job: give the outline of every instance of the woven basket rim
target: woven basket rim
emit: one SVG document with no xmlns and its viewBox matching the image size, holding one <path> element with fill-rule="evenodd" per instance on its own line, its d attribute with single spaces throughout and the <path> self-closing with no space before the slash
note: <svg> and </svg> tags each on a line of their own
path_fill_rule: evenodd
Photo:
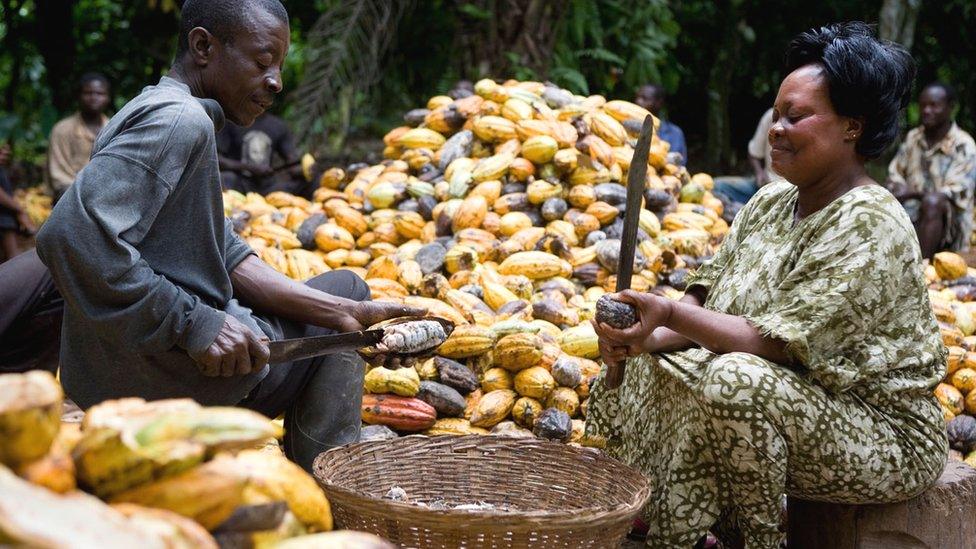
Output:
<svg viewBox="0 0 976 549">
<path fill-rule="evenodd" d="M 536 531 L 536 526 L 543 526 L 547 529 L 556 528 L 578 528 L 584 524 L 611 522 L 638 513 L 646 504 L 650 496 L 650 484 L 647 478 L 634 468 L 594 449 L 575 448 L 559 442 L 497 435 L 471 435 L 451 436 L 452 441 L 459 445 L 487 441 L 497 445 L 551 444 L 553 449 L 575 453 L 596 452 L 586 457 L 611 464 L 639 481 L 641 487 L 633 493 L 628 501 L 613 507 L 597 506 L 560 510 L 515 511 L 432 509 L 373 496 L 365 492 L 348 488 L 321 474 L 325 462 L 333 457 L 358 449 L 418 442 L 422 439 L 441 440 L 445 437 L 429 437 L 421 435 L 409 435 L 395 439 L 358 442 L 328 450 L 317 457 L 314 464 L 315 478 L 331 499 L 358 507 L 360 503 L 388 508 L 395 520 L 419 524 L 434 517 L 463 519 L 466 528 L 475 527 L 483 531 L 498 532 Z"/>
</svg>

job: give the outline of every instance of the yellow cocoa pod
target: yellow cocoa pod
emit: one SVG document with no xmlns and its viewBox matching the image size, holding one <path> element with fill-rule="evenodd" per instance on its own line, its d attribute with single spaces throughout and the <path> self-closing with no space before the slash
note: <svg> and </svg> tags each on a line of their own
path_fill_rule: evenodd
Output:
<svg viewBox="0 0 976 549">
<path fill-rule="evenodd" d="M 495 390 L 504 389 L 512 389 L 514 386 L 513 377 L 510 372 L 502 368 L 495 367 L 489 369 L 485 372 L 481 381 L 481 388 L 483 392 L 488 393 Z"/>
<path fill-rule="evenodd" d="M 483 395 L 478 401 L 471 415 L 470 420 L 472 426 L 489 429 L 504 420 L 510 414 L 517 396 L 515 391 L 503 389 L 490 392 Z"/>
<path fill-rule="evenodd" d="M 398 280 L 398 261 L 395 255 L 384 255 L 373 260 L 369 265 L 367 272 L 367 279 L 380 278 L 387 279 L 393 281 Z"/>
<path fill-rule="evenodd" d="M 594 188 L 589 185 L 578 185 L 571 188 L 567 196 L 567 200 L 569 204 L 576 208 L 583 209 L 587 208 L 589 205 L 596 201 L 596 196 Z"/>
<path fill-rule="evenodd" d="M 444 265 L 446 270 L 449 274 L 453 274 L 459 271 L 472 269 L 477 265 L 479 256 L 477 250 L 469 246 L 459 245 L 454 245 L 445 255 Z"/>
<path fill-rule="evenodd" d="M 415 368 L 401 368 L 393 370 L 382 367 L 376 367 L 366 373 L 364 380 L 364 387 L 368 392 L 376 394 L 394 394 L 407 397 L 417 396 L 420 386 L 420 378 Z"/>
<path fill-rule="evenodd" d="M 451 97 L 444 95 L 437 95 L 439 96 L 434 96 L 429 99 L 425 107 L 430 110 L 434 110 L 445 107 L 453 103 L 454 101 Z"/>
<path fill-rule="evenodd" d="M 967 274 L 967 266 L 964 259 L 960 256 L 952 252 L 939 252 L 933 258 L 932 263 L 939 278 L 943 280 L 954 280 Z"/>
<path fill-rule="evenodd" d="M 480 160 L 471 173 L 472 180 L 476 183 L 484 181 L 501 179 L 507 172 L 515 158 L 513 154 L 507 152 L 503 152 Z"/>
<path fill-rule="evenodd" d="M 534 112 L 532 106 L 527 102 L 517 98 L 510 98 L 504 102 L 501 108 L 501 115 L 505 118 L 515 122 L 525 119 L 531 119 Z"/>
<path fill-rule="evenodd" d="M 606 112 L 594 111 L 588 119 L 590 130 L 608 144 L 613 147 L 624 145 L 627 141 L 627 133 L 622 124 Z"/>
<path fill-rule="evenodd" d="M 403 260 L 397 267 L 397 280 L 408 292 L 412 293 L 416 292 L 422 283 L 423 275 L 422 271 L 418 263 L 412 260 Z"/>
<path fill-rule="evenodd" d="M 548 199 L 551 198 L 561 197 L 563 193 L 563 187 L 558 183 L 554 183 L 541 179 L 537 179 L 529 184 L 526 189 L 527 198 L 529 202 L 535 205 L 540 205 Z"/>
<path fill-rule="evenodd" d="M 499 265 L 498 272 L 505 275 L 513 275 L 520 274 L 532 279 L 549 278 L 555 276 L 570 276 L 572 272 L 572 266 L 566 261 L 560 258 L 544 252 L 528 251 L 513 254 L 507 258 Z"/>
<path fill-rule="evenodd" d="M 513 406 L 512 415 L 513 420 L 520 426 L 530 429 L 534 426 L 535 421 L 541 414 L 544 408 L 542 404 L 537 399 L 523 396 L 518 399 Z"/>
<path fill-rule="evenodd" d="M 535 175 L 535 167 L 531 161 L 521 157 L 515 159 L 509 167 L 509 177 L 521 182 L 525 182 L 531 177 Z"/>
<path fill-rule="evenodd" d="M 563 352 L 572 356 L 594 359 L 599 358 L 598 338 L 591 324 L 587 322 L 563 331 L 560 335 L 559 340 L 559 345 Z"/>
<path fill-rule="evenodd" d="M 558 144 L 554 138 L 548 135 L 536 135 L 529 138 L 523 142 L 521 152 L 523 157 L 535 164 L 540 165 L 545 164 L 552 161 L 558 150 Z"/>
<path fill-rule="evenodd" d="M 623 122 L 627 120 L 636 120 L 641 124 L 646 117 L 651 114 L 649 111 L 631 102 L 623 100 L 611 100 L 602 105 L 602 110 L 618 121 Z M 657 123 L 655 123 L 655 128 L 657 127 Z"/>
<path fill-rule="evenodd" d="M 366 282 L 370 289 L 372 299 L 376 300 L 384 298 L 402 298 L 408 295 L 407 290 L 396 281 L 383 278 L 367 278 Z"/>
<path fill-rule="evenodd" d="M 517 137 L 515 123 L 503 117 L 502 116 L 480 116 L 474 121 L 472 130 L 479 139 L 491 143 L 503 142 Z"/>
<path fill-rule="evenodd" d="M 565 412 L 572 418 L 576 416 L 579 411 L 580 401 L 579 396 L 574 389 L 566 387 L 556 387 L 549 395 L 546 401 L 546 408 L 556 408 Z"/>
<path fill-rule="evenodd" d="M 504 305 L 511 302 L 519 300 L 519 296 L 511 291 L 501 283 L 493 283 L 482 281 L 481 284 L 485 303 L 494 310 L 496 311 Z"/>
<path fill-rule="evenodd" d="M 352 250 L 355 246 L 355 239 L 349 231 L 337 225 L 327 223 L 319 226 L 315 231 L 314 239 L 318 248 L 326 252 L 330 252 L 337 249 L 341 249 Z"/>
<path fill-rule="evenodd" d="M 960 391 L 951 385 L 944 383 L 939 383 L 935 390 L 935 395 L 940 404 L 950 411 L 955 415 L 962 413 L 964 409 L 964 398 Z"/>
<path fill-rule="evenodd" d="M 546 399 L 556 386 L 555 382 L 552 376 L 548 371 L 541 367 L 536 366 L 519 371 L 515 376 L 514 381 L 515 390 L 519 395 L 534 398 L 543 401 Z"/>
<path fill-rule="evenodd" d="M 500 231 L 503 236 L 511 236 L 524 229 L 532 227 L 532 219 L 526 214 L 522 212 L 509 212 L 501 216 L 500 221 Z"/>
<path fill-rule="evenodd" d="M 561 149 L 554 154 L 552 161 L 557 171 L 562 174 L 570 173 L 578 167 L 578 161 L 580 153 L 574 148 L 568 148 L 566 149 Z"/>
<path fill-rule="evenodd" d="M 543 355 L 543 341 L 537 334 L 529 333 L 516 333 L 504 337 L 499 340 L 493 352 L 494 362 L 496 366 L 515 372 L 532 367 L 537 366 Z"/>
<path fill-rule="evenodd" d="M 483 196 L 488 204 L 492 204 L 501 197 L 502 185 L 501 180 L 488 180 L 478 184 L 469 192 L 468 197 L 469 198 L 473 196 Z"/>
<path fill-rule="evenodd" d="M 457 233 L 463 229 L 480 227 L 488 211 L 488 202 L 483 196 L 477 195 L 473 195 L 464 199 L 453 216 L 452 223 L 452 231 Z"/>
<path fill-rule="evenodd" d="M 960 368 L 950 378 L 951 384 L 964 395 L 968 395 L 976 386 L 976 371 L 969 368 Z"/>
<path fill-rule="evenodd" d="M 487 429 L 472 426 L 469 420 L 461 418 L 443 418 L 436 421 L 433 426 L 422 433 L 428 436 L 456 436 L 477 434 L 482 435 L 486 435 L 490 433 Z"/>
<path fill-rule="evenodd" d="M 473 357 L 490 351 L 495 343 L 495 333 L 486 327 L 470 324 L 456 326 L 449 338 L 438 348 L 437 355 L 455 359 Z"/>
<path fill-rule="evenodd" d="M 396 141 L 396 145 L 405 149 L 425 148 L 435 150 L 441 147 L 446 140 L 443 135 L 433 130 L 426 128 L 414 128 L 407 131 L 398 137 Z"/>
</svg>

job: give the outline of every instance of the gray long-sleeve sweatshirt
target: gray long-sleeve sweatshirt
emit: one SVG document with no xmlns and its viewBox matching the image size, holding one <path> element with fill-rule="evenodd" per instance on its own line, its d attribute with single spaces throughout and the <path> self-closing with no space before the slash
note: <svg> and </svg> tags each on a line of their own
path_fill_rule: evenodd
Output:
<svg viewBox="0 0 976 549">
<path fill-rule="evenodd" d="M 215 101 L 195 99 L 186 85 L 164 76 L 158 85 L 147 87 L 112 118 L 95 143 L 91 160 L 55 208 L 37 237 L 38 254 L 51 271 L 66 303 L 61 347 L 61 380 L 68 395 L 85 408 L 106 399 L 133 396 L 148 398 L 190 397 L 204 404 L 237 404 L 268 372 L 225 378 L 205 377 L 189 355 L 203 351 L 213 342 L 228 313 L 258 333 L 278 340 L 281 332 L 233 300 L 230 272 L 253 251 L 234 232 L 224 216 L 214 133 L 224 122 L 223 112 Z"/>
</svg>

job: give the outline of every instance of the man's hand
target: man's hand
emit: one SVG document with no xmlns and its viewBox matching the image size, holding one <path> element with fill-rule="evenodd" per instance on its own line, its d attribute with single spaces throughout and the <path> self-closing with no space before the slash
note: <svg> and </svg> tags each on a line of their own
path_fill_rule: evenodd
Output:
<svg viewBox="0 0 976 549">
<path fill-rule="evenodd" d="M 329 326 L 341 332 L 348 332 L 364 330 L 377 323 L 390 319 L 408 316 L 423 316 L 427 312 L 425 308 L 401 305 L 401 304 L 385 302 L 367 301 L 363 302 L 356 302 L 348 313 L 340 317 L 337 326 Z"/>
<path fill-rule="evenodd" d="M 263 178 L 267 177 L 273 174 L 273 169 L 269 166 L 250 163 L 241 163 L 241 171 L 246 172 L 256 177 Z"/>
<path fill-rule="evenodd" d="M 37 229 L 33 222 L 25 211 L 22 210 L 17 212 L 16 219 L 22 231 L 30 235 L 36 235 Z"/>
<path fill-rule="evenodd" d="M 269 357 L 269 350 L 266 342 L 234 317 L 226 314 L 224 323 L 215 340 L 202 355 L 192 356 L 203 375 L 210 377 L 230 377 L 234 375 L 244 375 L 259 371 L 267 364 Z"/>
</svg>

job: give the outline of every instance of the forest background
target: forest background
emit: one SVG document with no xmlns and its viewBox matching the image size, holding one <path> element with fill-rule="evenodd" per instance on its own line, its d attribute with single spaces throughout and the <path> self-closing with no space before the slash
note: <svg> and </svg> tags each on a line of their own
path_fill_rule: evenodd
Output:
<svg viewBox="0 0 976 549">
<path fill-rule="evenodd" d="M 292 46 L 285 65 L 285 95 L 273 108 L 291 124 L 304 148 L 331 163 L 375 159 L 382 147 L 375 142 L 388 130 L 400 124 L 403 112 L 425 104 L 428 97 L 446 92 L 460 79 L 509 78 L 552 81 L 577 93 L 632 99 L 635 89 L 645 83 L 661 83 L 670 94 L 665 116 L 683 128 L 689 145 L 690 169 L 718 174 L 747 173 L 745 147 L 761 114 L 771 105 L 783 73 L 782 56 L 790 39 L 803 30 L 835 21 L 862 20 L 878 24 L 880 35 L 908 46 L 919 65 L 917 87 L 937 79 L 953 84 L 959 95 L 958 123 L 972 133 L 976 111 L 976 43 L 968 33 L 976 24 L 976 3 L 971 0 L 824 0 L 815 2 L 748 0 L 283 0 L 291 16 Z M 0 139 L 13 142 L 16 159 L 28 167 L 25 184 L 39 177 L 50 129 L 57 120 L 75 109 L 78 77 L 86 71 L 101 71 L 112 81 L 115 110 L 166 72 L 171 62 L 178 28 L 179 0 L 0 0 Z M 906 128 L 918 123 L 917 105 L 906 112 Z M 883 174 L 882 161 L 873 170 Z"/>
</svg>

